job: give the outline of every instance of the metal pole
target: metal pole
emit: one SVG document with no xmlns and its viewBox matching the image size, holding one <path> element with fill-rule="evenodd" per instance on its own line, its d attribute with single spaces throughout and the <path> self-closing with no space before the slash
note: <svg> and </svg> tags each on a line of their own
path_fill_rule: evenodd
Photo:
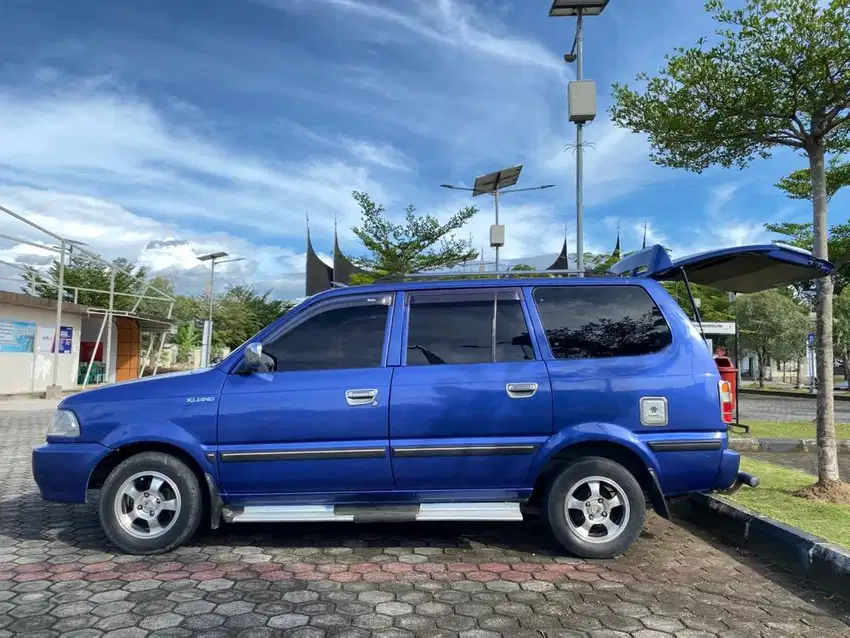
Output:
<svg viewBox="0 0 850 638">
<path fill-rule="evenodd" d="M 577 267 L 580 277 L 584 277 L 583 234 L 583 123 L 579 122 L 577 126 L 576 137 L 576 216 L 577 238 Z M 577 81 L 583 80 L 583 19 L 582 10 L 578 8 L 577 21 L 576 44 Z"/>
<path fill-rule="evenodd" d="M 202 362 L 204 367 L 209 367 L 209 363 L 212 359 L 211 355 L 211 351 L 213 339 L 213 318 L 214 298 L 213 294 L 214 290 L 214 274 L 216 262 L 215 258 L 211 258 L 210 289 L 209 293 L 210 297 L 209 318 L 208 341 L 206 351 L 205 361 Z"/>
<path fill-rule="evenodd" d="M 139 378 L 142 378 L 144 371 L 147 366 L 147 363 L 150 358 L 153 347 L 155 340 L 156 335 L 152 333 L 151 336 L 151 340 L 148 348 L 142 363 L 141 369 L 139 373 Z"/>
<path fill-rule="evenodd" d="M 162 349 L 164 345 L 167 335 L 167 333 L 163 333 L 162 336 L 159 348 L 158 348 L 152 373 L 152 376 L 156 376 L 158 369 L 159 361 Z"/>
<path fill-rule="evenodd" d="M 52 383 L 53 387 L 58 386 L 59 341 L 62 317 L 62 307 L 64 291 L 65 250 L 65 244 L 64 240 L 60 240 L 59 273 L 55 331 L 53 345 L 54 350 L 53 355 L 53 366 Z"/>
<path fill-rule="evenodd" d="M 100 345 L 104 329 L 108 316 L 105 314 L 99 330 L 98 336 L 93 349 L 83 383 L 83 389 L 86 388 L 97 351 L 99 345 Z"/>
<path fill-rule="evenodd" d="M 498 227 L 499 223 L 499 190 L 498 188 L 494 191 L 495 207 L 495 223 Z M 498 244 L 495 248 L 495 271 L 498 272 L 499 270 L 499 248 Z"/>
<path fill-rule="evenodd" d="M 107 338 L 105 346 L 105 361 L 106 379 L 110 383 L 112 379 L 110 371 L 111 365 L 111 353 L 113 321 L 114 298 L 115 276 L 115 269 L 111 268 L 109 297 L 107 334 Z"/>
</svg>

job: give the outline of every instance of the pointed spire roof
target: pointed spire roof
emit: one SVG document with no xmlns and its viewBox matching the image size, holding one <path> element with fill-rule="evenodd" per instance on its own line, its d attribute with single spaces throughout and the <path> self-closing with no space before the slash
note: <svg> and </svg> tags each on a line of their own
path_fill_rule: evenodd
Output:
<svg viewBox="0 0 850 638">
<path fill-rule="evenodd" d="M 318 255 L 312 247 L 309 225 L 309 216 L 307 213 L 306 218 L 307 223 L 306 244 L 306 263 L 305 292 L 307 296 L 311 296 L 332 288 L 331 282 L 334 280 L 334 273 L 333 268 L 327 265 Z"/>
<path fill-rule="evenodd" d="M 546 270 L 567 270 L 570 268 L 569 261 L 569 254 L 567 236 L 567 227 L 565 223 L 564 232 L 564 241 L 561 252 L 556 259 Z"/>
<path fill-rule="evenodd" d="M 616 243 L 614 250 L 612 254 L 612 257 L 619 260 L 621 256 L 620 233 L 620 227 L 618 222 L 617 236 Z"/>
<path fill-rule="evenodd" d="M 337 222 L 335 216 L 334 223 L 333 274 L 333 282 L 349 285 L 352 275 L 366 272 L 365 270 L 357 266 L 350 261 L 341 250 L 338 239 Z"/>
<path fill-rule="evenodd" d="M 647 234 L 647 230 L 648 222 L 649 221 L 645 220 L 644 227 L 643 240 L 642 245 L 642 249 L 646 249 Z"/>
</svg>

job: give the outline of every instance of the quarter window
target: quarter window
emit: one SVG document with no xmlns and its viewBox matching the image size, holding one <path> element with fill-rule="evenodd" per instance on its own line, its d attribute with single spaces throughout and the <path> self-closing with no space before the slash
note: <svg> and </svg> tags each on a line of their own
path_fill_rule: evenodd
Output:
<svg viewBox="0 0 850 638">
<path fill-rule="evenodd" d="M 368 368 L 381 366 L 387 322 L 388 304 L 380 302 L 330 308 L 306 319 L 263 347 L 265 353 L 274 360 L 276 372 L 291 371 Z"/>
<path fill-rule="evenodd" d="M 534 360 L 534 354 L 518 291 L 476 291 L 463 294 L 432 294 L 414 295 L 410 302 L 408 326 L 407 366 L 451 364 L 466 364 Z"/>
<path fill-rule="evenodd" d="M 538 287 L 532 293 L 553 355 L 558 359 L 578 359 L 635 356 L 658 352 L 671 343 L 671 332 L 661 312 L 645 290 L 637 286 L 566 286 L 562 287 Z"/>
</svg>

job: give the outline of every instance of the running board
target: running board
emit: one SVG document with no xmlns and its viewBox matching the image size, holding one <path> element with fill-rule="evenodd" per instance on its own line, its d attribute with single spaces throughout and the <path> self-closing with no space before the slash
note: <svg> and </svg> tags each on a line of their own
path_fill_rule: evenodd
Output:
<svg viewBox="0 0 850 638">
<path fill-rule="evenodd" d="M 364 506 L 332 505 L 250 505 L 239 508 L 224 508 L 223 515 L 225 521 L 229 523 L 244 522 L 250 523 L 271 522 L 403 522 L 426 521 L 523 521 L 519 502 L 507 502 L 497 503 L 485 502 L 483 503 L 427 503 L 411 505 Z"/>
</svg>

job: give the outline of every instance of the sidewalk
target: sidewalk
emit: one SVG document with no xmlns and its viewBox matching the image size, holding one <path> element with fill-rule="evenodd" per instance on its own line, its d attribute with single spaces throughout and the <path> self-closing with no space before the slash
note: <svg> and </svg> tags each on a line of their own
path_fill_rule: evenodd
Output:
<svg viewBox="0 0 850 638">
<path fill-rule="evenodd" d="M 59 402 L 57 399 L 0 399 L 0 412 L 15 412 L 28 411 L 32 412 L 39 411 L 51 411 L 55 410 Z"/>
</svg>

